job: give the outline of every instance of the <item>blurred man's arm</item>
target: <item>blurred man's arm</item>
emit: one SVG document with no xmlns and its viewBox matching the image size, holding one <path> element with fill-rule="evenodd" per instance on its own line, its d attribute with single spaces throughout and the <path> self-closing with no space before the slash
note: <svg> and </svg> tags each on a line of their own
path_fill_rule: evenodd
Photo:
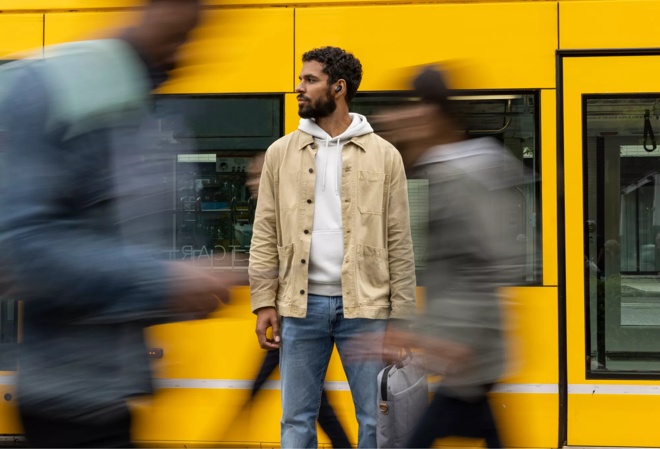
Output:
<svg viewBox="0 0 660 449">
<path fill-rule="evenodd" d="M 416 284 L 415 267 L 412 238 L 410 228 L 410 217 L 408 200 L 407 183 L 404 167 L 400 156 L 397 151 L 390 176 L 388 218 L 388 251 L 390 275 L 391 303 L 391 319 L 410 319 L 414 317 L 416 304 Z"/>
<path fill-rule="evenodd" d="M 177 290 L 172 289 L 178 282 L 189 282 L 189 269 L 174 268 L 165 263 L 154 260 L 141 249 L 124 246 L 119 238 L 110 232 L 100 233 L 90 224 L 100 217 L 93 217 L 87 205 L 81 204 L 79 191 L 88 193 L 99 185 L 78 185 L 76 155 L 66 153 L 60 135 L 46 135 L 45 127 L 49 96 L 40 73 L 29 68 L 22 75 L 1 107 L 7 119 L 7 152 L 2 194 L 1 239 L 6 267 L 21 299 L 29 302 L 30 314 L 42 316 L 45 321 L 110 323 L 115 322 L 154 320 L 180 313 L 208 313 L 214 302 L 220 302 L 211 295 L 202 296 L 198 294 L 203 285 L 210 286 L 213 281 L 196 279 L 202 283 L 192 291 L 179 284 Z M 103 142 L 101 132 L 79 137 L 90 141 L 85 145 L 98 145 L 101 153 Z M 99 179 L 109 175 L 103 157 L 99 157 Z M 108 191 L 99 187 L 99 202 Z M 182 292 L 193 292 L 194 298 Z"/>
</svg>

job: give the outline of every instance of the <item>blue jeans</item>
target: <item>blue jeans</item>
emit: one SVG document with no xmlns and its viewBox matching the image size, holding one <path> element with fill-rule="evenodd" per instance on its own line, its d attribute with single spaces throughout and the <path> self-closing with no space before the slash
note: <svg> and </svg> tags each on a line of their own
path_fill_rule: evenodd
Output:
<svg viewBox="0 0 660 449">
<path fill-rule="evenodd" d="M 316 422 L 321 402 L 321 395 L 328 365 L 334 344 L 336 344 L 352 394 L 359 426 L 358 448 L 376 448 L 377 393 L 377 375 L 384 366 L 384 361 L 376 360 L 347 358 L 347 350 L 351 341 L 362 333 L 381 334 L 373 344 L 382 345 L 387 320 L 344 318 L 342 297 L 333 297 L 309 295 L 306 318 L 283 317 L 281 328 L 282 341 L 280 369 L 283 413 L 281 423 L 281 445 L 282 449 L 295 448 L 317 448 Z"/>
</svg>

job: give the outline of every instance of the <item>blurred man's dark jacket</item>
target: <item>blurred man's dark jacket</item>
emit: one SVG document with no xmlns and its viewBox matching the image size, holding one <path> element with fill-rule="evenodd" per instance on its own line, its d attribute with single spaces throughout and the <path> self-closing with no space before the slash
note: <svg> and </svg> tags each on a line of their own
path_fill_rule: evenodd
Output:
<svg viewBox="0 0 660 449">
<path fill-rule="evenodd" d="M 5 130 L 5 168 L 2 178 L 0 241 L 4 267 L 11 282 L 12 296 L 23 301 L 23 329 L 19 352 L 18 399 L 22 414 L 55 416 L 59 419 L 100 422 L 111 419 L 127 397 L 151 392 L 151 375 L 143 338 L 143 327 L 172 317 L 166 302 L 173 280 L 164 263 L 153 257 L 160 251 L 154 240 L 161 236 L 168 187 L 164 167 L 173 168 L 170 156 L 158 154 L 144 138 L 151 84 L 146 66 L 131 46 L 121 39 L 72 43 L 46 50 L 48 58 L 37 61 L 24 61 L 0 71 L 0 124 Z"/>
</svg>

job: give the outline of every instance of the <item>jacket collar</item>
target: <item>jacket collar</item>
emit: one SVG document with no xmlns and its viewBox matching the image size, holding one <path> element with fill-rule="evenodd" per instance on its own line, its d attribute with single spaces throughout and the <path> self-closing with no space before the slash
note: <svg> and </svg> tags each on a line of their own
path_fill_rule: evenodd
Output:
<svg viewBox="0 0 660 449">
<path fill-rule="evenodd" d="M 301 150 L 314 143 L 314 137 L 304 131 L 298 130 L 300 134 L 299 143 L 299 149 Z M 349 140 L 351 142 L 360 147 L 363 151 L 367 151 L 367 142 L 368 136 L 373 133 L 368 133 L 363 135 L 354 137 Z"/>
</svg>

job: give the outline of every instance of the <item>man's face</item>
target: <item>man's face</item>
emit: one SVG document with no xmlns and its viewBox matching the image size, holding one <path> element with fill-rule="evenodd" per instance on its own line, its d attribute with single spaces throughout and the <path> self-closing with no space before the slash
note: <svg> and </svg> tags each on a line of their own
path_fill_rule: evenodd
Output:
<svg viewBox="0 0 660 449">
<path fill-rule="evenodd" d="M 200 7 L 196 1 L 173 0 L 159 2 L 151 5 L 146 12 L 141 23 L 139 34 L 142 45 L 151 62 L 152 67 L 162 70 L 169 71 L 176 65 L 176 58 L 178 50 L 187 40 L 191 31 L 197 26 L 200 16 Z"/>
<path fill-rule="evenodd" d="M 323 65 L 316 61 L 308 61 L 303 63 L 303 67 L 299 76 L 300 82 L 296 89 L 298 96 L 299 117 L 309 119 L 316 119 L 328 116 L 334 112 L 337 106 L 331 91 L 331 87 L 328 83 L 328 75 L 323 72 Z"/>
</svg>

